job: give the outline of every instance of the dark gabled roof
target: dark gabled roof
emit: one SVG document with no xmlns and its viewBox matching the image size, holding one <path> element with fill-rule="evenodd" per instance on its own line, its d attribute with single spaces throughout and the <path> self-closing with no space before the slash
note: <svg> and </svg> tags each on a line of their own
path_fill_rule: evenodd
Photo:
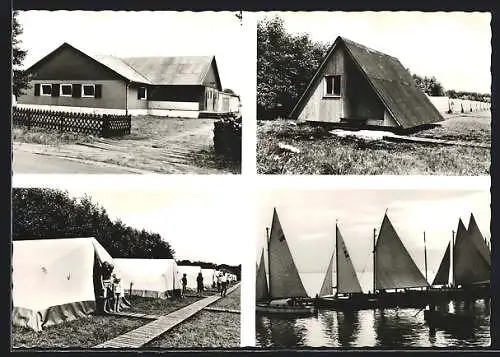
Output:
<svg viewBox="0 0 500 357">
<path fill-rule="evenodd" d="M 27 71 L 33 71 L 48 59 L 64 48 L 70 48 L 82 54 L 91 60 L 99 63 L 117 74 L 121 77 L 130 81 L 139 83 L 157 85 L 202 85 L 208 72 L 213 64 L 215 69 L 216 82 L 218 88 L 222 89 L 217 67 L 214 56 L 194 56 L 148 57 L 140 57 L 120 58 L 104 54 L 90 54 L 88 51 L 84 52 L 67 43 L 65 43 L 30 67 Z"/>
<path fill-rule="evenodd" d="M 426 124 L 442 121 L 443 117 L 430 101 L 425 94 L 416 84 L 410 73 L 396 58 L 354 42 L 339 36 L 330 48 L 308 86 L 289 116 L 296 118 L 304 107 L 312 92 L 314 83 L 338 46 L 344 46 L 348 55 L 363 74 L 387 110 L 401 127 L 406 129 Z"/>
</svg>

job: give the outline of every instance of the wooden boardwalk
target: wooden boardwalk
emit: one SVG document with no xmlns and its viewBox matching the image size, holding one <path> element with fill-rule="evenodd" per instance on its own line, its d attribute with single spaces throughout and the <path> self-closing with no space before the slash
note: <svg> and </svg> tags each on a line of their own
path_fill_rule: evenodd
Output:
<svg viewBox="0 0 500 357">
<path fill-rule="evenodd" d="M 142 346 L 166 332 L 221 298 L 221 296 L 217 294 L 201 300 L 164 316 L 159 317 L 158 319 L 136 329 L 114 338 L 103 343 L 95 346 L 92 348 L 112 348 L 121 349 L 138 348 Z M 239 283 L 228 289 L 227 294 L 232 292 L 239 287 Z"/>
</svg>

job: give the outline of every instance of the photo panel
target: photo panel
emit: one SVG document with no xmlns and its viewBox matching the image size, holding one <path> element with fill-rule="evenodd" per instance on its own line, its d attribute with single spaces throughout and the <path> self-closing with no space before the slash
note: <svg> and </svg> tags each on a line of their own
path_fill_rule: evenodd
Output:
<svg viewBox="0 0 500 357">
<path fill-rule="evenodd" d="M 403 11 L 329 12 L 262 12 L 258 13 L 257 48 L 257 170 L 258 174 L 334 175 L 490 175 L 491 124 L 491 14 L 487 12 L 407 12 Z"/>
<path fill-rule="evenodd" d="M 51 173 L 140 174 L 241 174 L 242 136 L 242 110 L 244 103 L 249 107 L 251 98 L 244 98 L 249 77 L 255 80 L 254 73 L 240 70 L 254 57 L 255 47 L 246 42 L 248 22 L 239 11 L 205 12 L 147 11 L 35 11 L 14 11 L 15 33 L 13 107 L 13 172 L 23 174 Z"/>
<path fill-rule="evenodd" d="M 344 184 L 327 184 L 307 187 L 296 184 L 261 186 L 257 195 L 258 207 L 256 248 L 256 346 L 264 348 L 362 348 L 407 349 L 427 347 L 456 349 L 473 346 L 478 348 L 491 346 L 490 326 L 491 304 L 491 269 L 490 196 L 488 180 L 469 178 L 455 180 L 435 178 L 430 180 L 407 178 L 386 179 L 386 184 L 377 185 L 367 180 L 359 180 L 355 183 L 343 180 Z"/>
<path fill-rule="evenodd" d="M 252 345 L 253 334 L 246 337 L 242 324 L 242 297 L 248 290 L 254 291 L 253 279 L 243 284 L 242 277 L 254 255 L 247 253 L 254 248 L 246 219 L 248 209 L 246 195 L 234 181 L 222 178 L 201 180 L 197 179 L 150 177 L 147 181 L 128 175 L 118 180 L 112 175 L 89 176 L 73 175 L 69 181 L 66 177 L 56 176 L 30 184 L 22 177 L 14 180 L 12 211 L 12 346 L 13 350 L 34 349 L 120 349 L 129 350 L 213 348 L 236 349 L 243 344 Z"/>
</svg>

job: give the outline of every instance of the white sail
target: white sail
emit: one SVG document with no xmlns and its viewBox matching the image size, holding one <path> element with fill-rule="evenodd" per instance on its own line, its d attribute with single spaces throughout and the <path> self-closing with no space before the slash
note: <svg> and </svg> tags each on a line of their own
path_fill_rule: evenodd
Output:
<svg viewBox="0 0 500 357">
<path fill-rule="evenodd" d="M 333 268 L 334 254 L 332 254 L 325 277 L 322 284 L 319 295 L 320 297 L 332 295 L 333 285 Z"/>
<path fill-rule="evenodd" d="M 337 267 L 337 293 L 361 293 L 363 292 L 356 273 L 351 259 L 344 241 L 342 236 L 337 226 L 336 228 L 337 240 L 337 260 L 338 258 Z"/>
<path fill-rule="evenodd" d="M 265 299 L 269 297 L 268 287 L 266 274 L 264 256 L 264 249 L 263 249 L 259 265 L 257 269 L 256 282 L 256 300 L 260 300 Z"/>
<path fill-rule="evenodd" d="M 460 219 L 457 231 L 453 257 L 453 267 L 454 281 L 455 285 L 466 285 L 478 283 L 482 283 L 490 281 L 490 267 L 478 249 L 471 236 L 467 231 L 461 219 Z"/>
<path fill-rule="evenodd" d="M 450 243 L 448 243 L 445 253 L 438 269 L 438 271 L 436 275 L 432 284 L 433 285 L 446 285 L 449 283 L 450 263 Z"/>
<path fill-rule="evenodd" d="M 425 278 L 404 246 L 388 217 L 385 214 L 380 230 L 377 242 L 375 248 L 375 285 L 376 289 L 390 289 L 419 287 L 424 287 L 429 285 Z"/>
<path fill-rule="evenodd" d="M 269 244 L 269 252 L 270 256 L 269 267 L 269 288 L 270 296 L 275 299 L 294 297 L 308 297 L 307 293 L 300 278 L 299 274 L 292 257 L 283 231 L 275 208 L 274 208 Z"/>
<path fill-rule="evenodd" d="M 489 266 L 491 266 L 491 255 L 490 251 L 478 226 L 472 213 L 471 214 L 467 231 L 480 253 Z"/>
</svg>

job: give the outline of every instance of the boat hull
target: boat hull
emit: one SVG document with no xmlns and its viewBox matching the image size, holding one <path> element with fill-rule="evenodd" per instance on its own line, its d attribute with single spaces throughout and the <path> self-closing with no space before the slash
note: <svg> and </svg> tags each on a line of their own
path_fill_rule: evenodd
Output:
<svg viewBox="0 0 500 357">
<path fill-rule="evenodd" d="M 490 291 L 489 287 L 476 287 L 471 289 L 445 288 L 441 289 L 419 290 L 412 290 L 404 292 L 365 294 L 349 297 L 351 298 L 322 297 L 314 299 L 314 305 L 318 308 L 327 308 L 337 310 L 356 310 L 397 307 L 402 308 L 423 308 L 428 305 L 432 304 L 437 305 L 445 303 L 455 300 L 472 300 L 484 298 L 490 298 Z"/>
<path fill-rule="evenodd" d="M 298 315 L 303 316 L 313 315 L 316 311 L 314 305 L 299 306 L 277 305 L 272 305 L 264 303 L 256 303 L 256 313 L 262 314 L 291 315 Z"/>
</svg>

